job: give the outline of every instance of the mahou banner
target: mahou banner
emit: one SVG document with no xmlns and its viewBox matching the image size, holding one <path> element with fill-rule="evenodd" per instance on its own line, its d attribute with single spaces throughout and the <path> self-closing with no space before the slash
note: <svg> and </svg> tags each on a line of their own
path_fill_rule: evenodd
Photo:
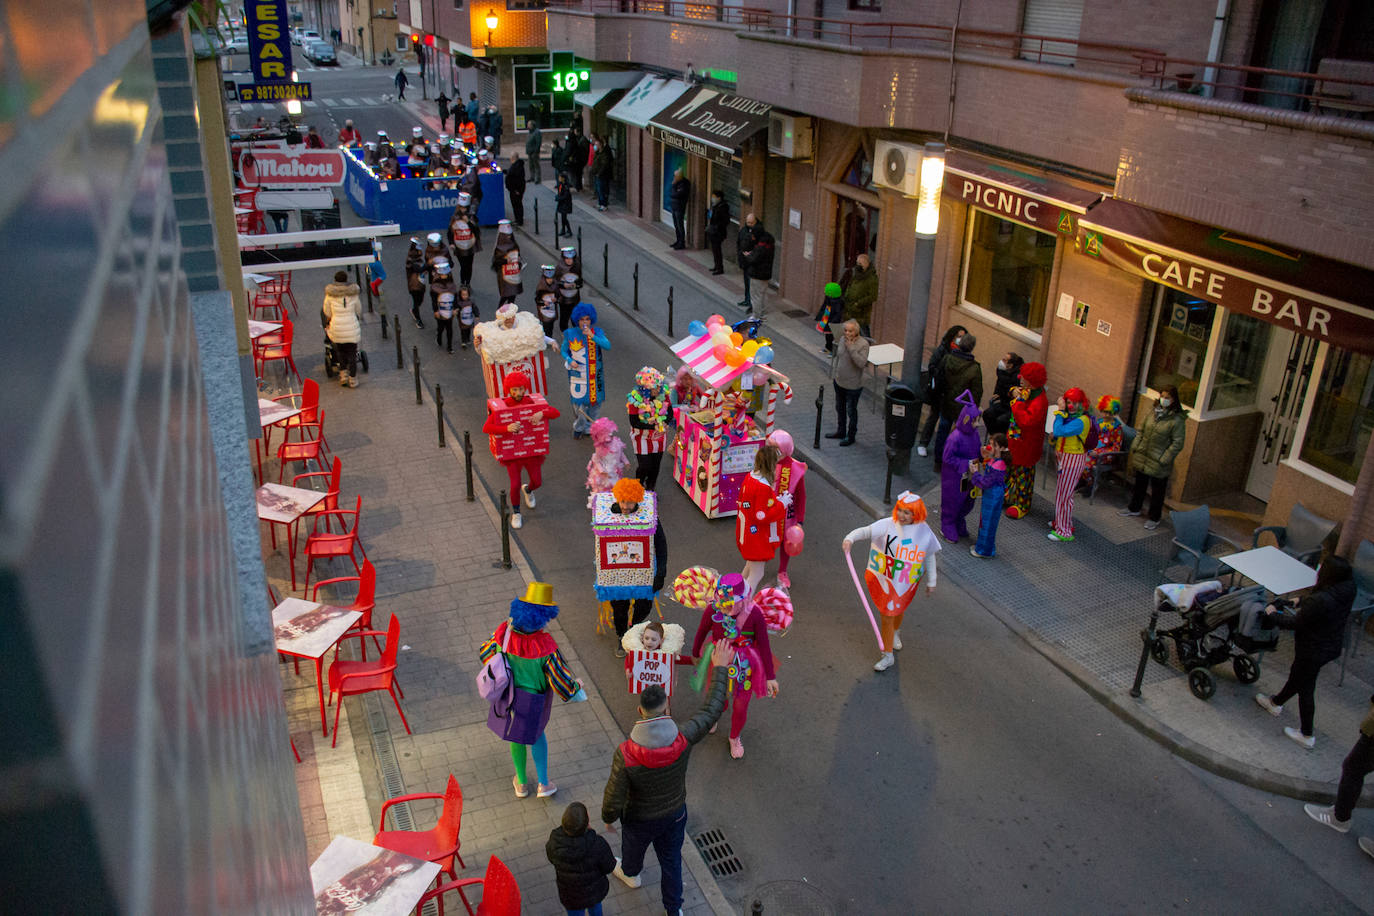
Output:
<svg viewBox="0 0 1374 916">
<path fill-rule="evenodd" d="M 342 150 L 294 149 L 271 149 L 253 148 L 243 153 L 239 162 L 244 185 L 251 187 L 274 187 L 315 188 L 342 185 L 347 174 Z"/>
</svg>

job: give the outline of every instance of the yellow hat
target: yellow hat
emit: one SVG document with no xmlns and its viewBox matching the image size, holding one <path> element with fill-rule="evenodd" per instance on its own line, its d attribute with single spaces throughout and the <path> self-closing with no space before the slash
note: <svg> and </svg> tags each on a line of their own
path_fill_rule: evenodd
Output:
<svg viewBox="0 0 1374 916">
<path fill-rule="evenodd" d="M 527 584 L 527 589 L 523 601 L 528 603 L 549 606 L 554 604 L 551 584 L 542 582 L 532 582 Z"/>
</svg>

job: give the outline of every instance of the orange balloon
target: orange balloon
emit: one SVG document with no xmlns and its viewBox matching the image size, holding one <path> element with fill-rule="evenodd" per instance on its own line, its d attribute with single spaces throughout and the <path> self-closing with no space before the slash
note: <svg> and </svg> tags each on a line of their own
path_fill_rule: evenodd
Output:
<svg viewBox="0 0 1374 916">
<path fill-rule="evenodd" d="M 736 348 L 730 350 L 727 354 L 725 360 L 726 364 L 733 368 L 741 366 L 744 362 L 745 358 L 741 350 Z"/>
<path fill-rule="evenodd" d="M 730 339 L 733 345 L 737 347 L 742 346 L 744 338 L 740 332 L 732 332 L 730 335 Z"/>
</svg>

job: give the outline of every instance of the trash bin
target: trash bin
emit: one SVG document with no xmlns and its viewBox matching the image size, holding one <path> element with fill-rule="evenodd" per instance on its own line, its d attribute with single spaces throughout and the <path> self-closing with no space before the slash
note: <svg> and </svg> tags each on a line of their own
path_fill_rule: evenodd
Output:
<svg viewBox="0 0 1374 916">
<path fill-rule="evenodd" d="M 885 393 L 885 441 L 888 448 L 909 451 L 915 443 L 920 410 L 920 402 L 914 389 L 907 385 L 899 382 L 889 384 Z"/>
</svg>

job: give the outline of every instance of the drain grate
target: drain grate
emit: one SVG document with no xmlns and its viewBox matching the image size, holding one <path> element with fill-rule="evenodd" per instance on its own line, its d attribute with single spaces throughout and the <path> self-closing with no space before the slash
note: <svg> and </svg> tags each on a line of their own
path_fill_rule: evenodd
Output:
<svg viewBox="0 0 1374 916">
<path fill-rule="evenodd" d="M 798 308 L 786 308 L 782 310 L 785 315 L 792 318 L 805 317 L 809 317 L 811 313 L 806 310 Z"/>
<path fill-rule="evenodd" d="M 743 872 L 743 866 L 723 832 L 717 829 L 708 829 L 693 837 L 694 843 L 708 865 L 713 876 L 718 878 L 735 876 Z"/>
</svg>

